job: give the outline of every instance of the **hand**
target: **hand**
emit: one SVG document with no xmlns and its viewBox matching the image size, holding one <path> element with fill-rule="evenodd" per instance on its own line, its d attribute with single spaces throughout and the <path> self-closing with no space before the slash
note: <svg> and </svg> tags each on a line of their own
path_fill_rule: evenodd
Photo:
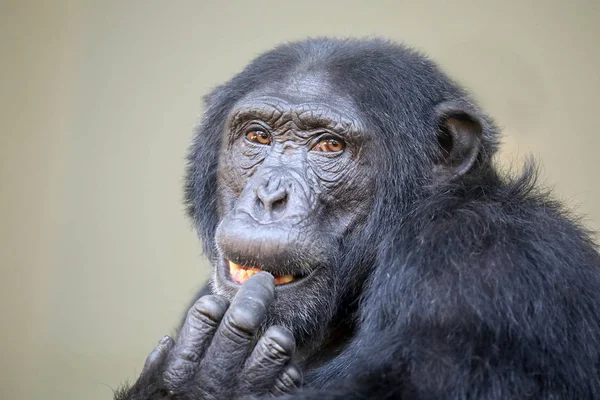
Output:
<svg viewBox="0 0 600 400">
<path fill-rule="evenodd" d="M 290 362 L 295 350 L 295 342 L 291 333 L 281 326 L 272 326 L 256 341 L 256 333 L 263 322 L 274 296 L 274 279 L 269 273 L 261 272 L 252 276 L 239 290 L 231 305 L 222 296 L 210 295 L 201 297 L 188 312 L 186 320 L 175 343 L 169 336 L 164 337 L 148 357 L 138 380 L 125 398 L 133 400 L 162 399 L 237 399 L 246 396 L 275 396 L 291 392 L 301 385 L 301 372 Z"/>
</svg>

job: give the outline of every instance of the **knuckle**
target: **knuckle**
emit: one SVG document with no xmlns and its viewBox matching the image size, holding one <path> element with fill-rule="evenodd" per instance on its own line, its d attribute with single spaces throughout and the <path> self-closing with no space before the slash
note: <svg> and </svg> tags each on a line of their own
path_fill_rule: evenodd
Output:
<svg viewBox="0 0 600 400">
<path fill-rule="evenodd" d="M 189 362 L 181 359 L 177 359 L 170 363 L 170 365 L 163 371 L 162 375 L 163 381 L 167 388 L 173 390 L 179 389 L 185 382 L 192 379 L 195 373 L 195 364 Z"/>
<path fill-rule="evenodd" d="M 279 326 L 275 325 L 270 327 L 265 334 L 264 337 L 273 341 L 283 348 L 284 348 L 286 352 L 293 353 L 295 350 L 295 342 L 293 334 L 286 328 Z"/>
<path fill-rule="evenodd" d="M 211 327 L 216 327 L 220 322 L 226 310 L 226 308 L 223 303 L 216 301 L 210 296 L 204 296 L 197 301 L 189 310 L 187 316 L 187 323 L 195 325 L 207 325 Z"/>
<path fill-rule="evenodd" d="M 248 324 L 241 318 L 235 316 L 228 313 L 225 317 L 223 321 L 223 333 L 227 338 L 235 343 L 240 344 L 244 344 L 253 339 L 254 334 L 254 330 L 248 327 Z"/>
<path fill-rule="evenodd" d="M 289 347 L 283 346 L 276 340 L 271 337 L 266 337 L 261 340 L 261 351 L 264 355 L 264 356 L 273 361 L 279 361 L 284 362 L 291 357 L 291 353 Z"/>
<path fill-rule="evenodd" d="M 182 380 L 179 371 L 175 371 L 171 369 L 168 369 L 163 372 L 163 382 L 166 388 L 170 390 L 176 389 L 179 385 L 175 383 L 178 382 Z"/>
<path fill-rule="evenodd" d="M 280 387 L 289 389 L 294 388 L 301 386 L 302 382 L 302 376 L 297 368 L 289 368 L 284 371 L 281 375 L 279 379 L 278 378 Z"/>
<path fill-rule="evenodd" d="M 185 361 L 194 363 L 199 361 L 200 360 L 200 356 L 197 351 L 193 349 L 188 347 L 183 347 L 185 348 L 180 349 L 177 354 L 177 357 Z"/>
<path fill-rule="evenodd" d="M 260 326 L 265 316 L 265 311 L 266 311 L 262 305 L 251 301 L 230 309 L 225 318 L 226 322 L 234 328 L 248 334 L 253 335 L 255 330 Z"/>
</svg>

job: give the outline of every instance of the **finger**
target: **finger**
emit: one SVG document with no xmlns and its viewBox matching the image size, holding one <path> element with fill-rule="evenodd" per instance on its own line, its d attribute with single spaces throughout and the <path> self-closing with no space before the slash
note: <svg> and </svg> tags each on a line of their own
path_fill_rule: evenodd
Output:
<svg viewBox="0 0 600 400">
<path fill-rule="evenodd" d="M 184 383 L 192 379 L 199 367 L 200 361 L 204 355 L 229 305 L 228 301 L 223 297 L 212 295 L 200 297 L 189 310 L 184 324 L 181 330 L 176 344 L 171 352 L 163 377 L 169 389 L 176 390 Z"/>
<path fill-rule="evenodd" d="M 270 394 L 276 397 L 282 395 L 291 393 L 295 390 L 301 387 L 302 383 L 302 374 L 298 367 L 290 363 L 285 369 L 281 375 L 277 379 L 273 387 L 270 391 Z"/>
<path fill-rule="evenodd" d="M 259 340 L 247 361 L 243 374 L 243 385 L 242 390 L 249 392 L 261 393 L 266 392 L 272 388 L 275 381 L 282 373 L 295 352 L 295 342 L 292 333 L 286 328 L 279 326 L 271 326 Z"/>
<path fill-rule="evenodd" d="M 147 388 L 152 387 L 155 383 L 161 379 L 161 369 L 165 361 L 168 357 L 169 352 L 174 345 L 174 341 L 168 336 L 164 336 L 158 343 L 154 350 L 147 356 L 144 366 L 137 381 L 129 390 L 127 395 L 127 399 L 134 398 L 145 398 L 150 397 L 145 395 Z"/>
<path fill-rule="evenodd" d="M 244 364 L 247 356 L 251 349 L 255 335 L 265 318 L 269 307 L 274 297 L 274 277 L 266 272 L 259 272 L 251 277 L 239 290 L 230 307 L 226 313 L 201 364 L 199 379 L 204 387 L 208 388 L 209 393 L 220 393 L 222 389 L 227 387 L 231 388 L 232 382 Z"/>
<path fill-rule="evenodd" d="M 141 375 L 147 374 L 157 366 L 161 364 L 166 358 L 170 349 L 173 347 L 174 343 L 173 339 L 168 336 L 164 336 L 158 343 L 154 350 L 150 353 L 146 359 L 144 366 L 141 372 Z"/>
</svg>

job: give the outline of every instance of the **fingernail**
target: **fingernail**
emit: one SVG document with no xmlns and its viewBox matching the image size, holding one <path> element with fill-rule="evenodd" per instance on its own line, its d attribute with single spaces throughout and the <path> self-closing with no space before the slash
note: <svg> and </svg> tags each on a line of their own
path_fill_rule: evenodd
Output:
<svg viewBox="0 0 600 400">
<path fill-rule="evenodd" d="M 163 345 L 167 343 L 170 339 L 171 338 L 167 335 L 160 339 L 160 342 L 159 340 L 158 345 Z"/>
</svg>

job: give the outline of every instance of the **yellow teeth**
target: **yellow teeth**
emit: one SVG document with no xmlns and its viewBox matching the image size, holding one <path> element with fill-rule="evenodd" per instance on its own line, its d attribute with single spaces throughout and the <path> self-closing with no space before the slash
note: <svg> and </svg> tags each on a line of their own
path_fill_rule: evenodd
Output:
<svg viewBox="0 0 600 400">
<path fill-rule="evenodd" d="M 230 261 L 228 261 L 229 266 L 229 270 L 232 280 L 237 283 L 242 284 L 246 282 L 251 276 L 262 270 L 259 268 L 247 267 L 241 266 Z M 296 278 L 292 275 L 284 275 L 280 276 L 274 276 L 276 285 L 285 284 L 291 282 Z"/>
<path fill-rule="evenodd" d="M 274 280 L 276 285 L 279 285 L 288 283 L 294 280 L 295 279 L 294 276 L 290 275 L 284 275 L 282 276 L 275 276 L 275 280 Z"/>
</svg>

